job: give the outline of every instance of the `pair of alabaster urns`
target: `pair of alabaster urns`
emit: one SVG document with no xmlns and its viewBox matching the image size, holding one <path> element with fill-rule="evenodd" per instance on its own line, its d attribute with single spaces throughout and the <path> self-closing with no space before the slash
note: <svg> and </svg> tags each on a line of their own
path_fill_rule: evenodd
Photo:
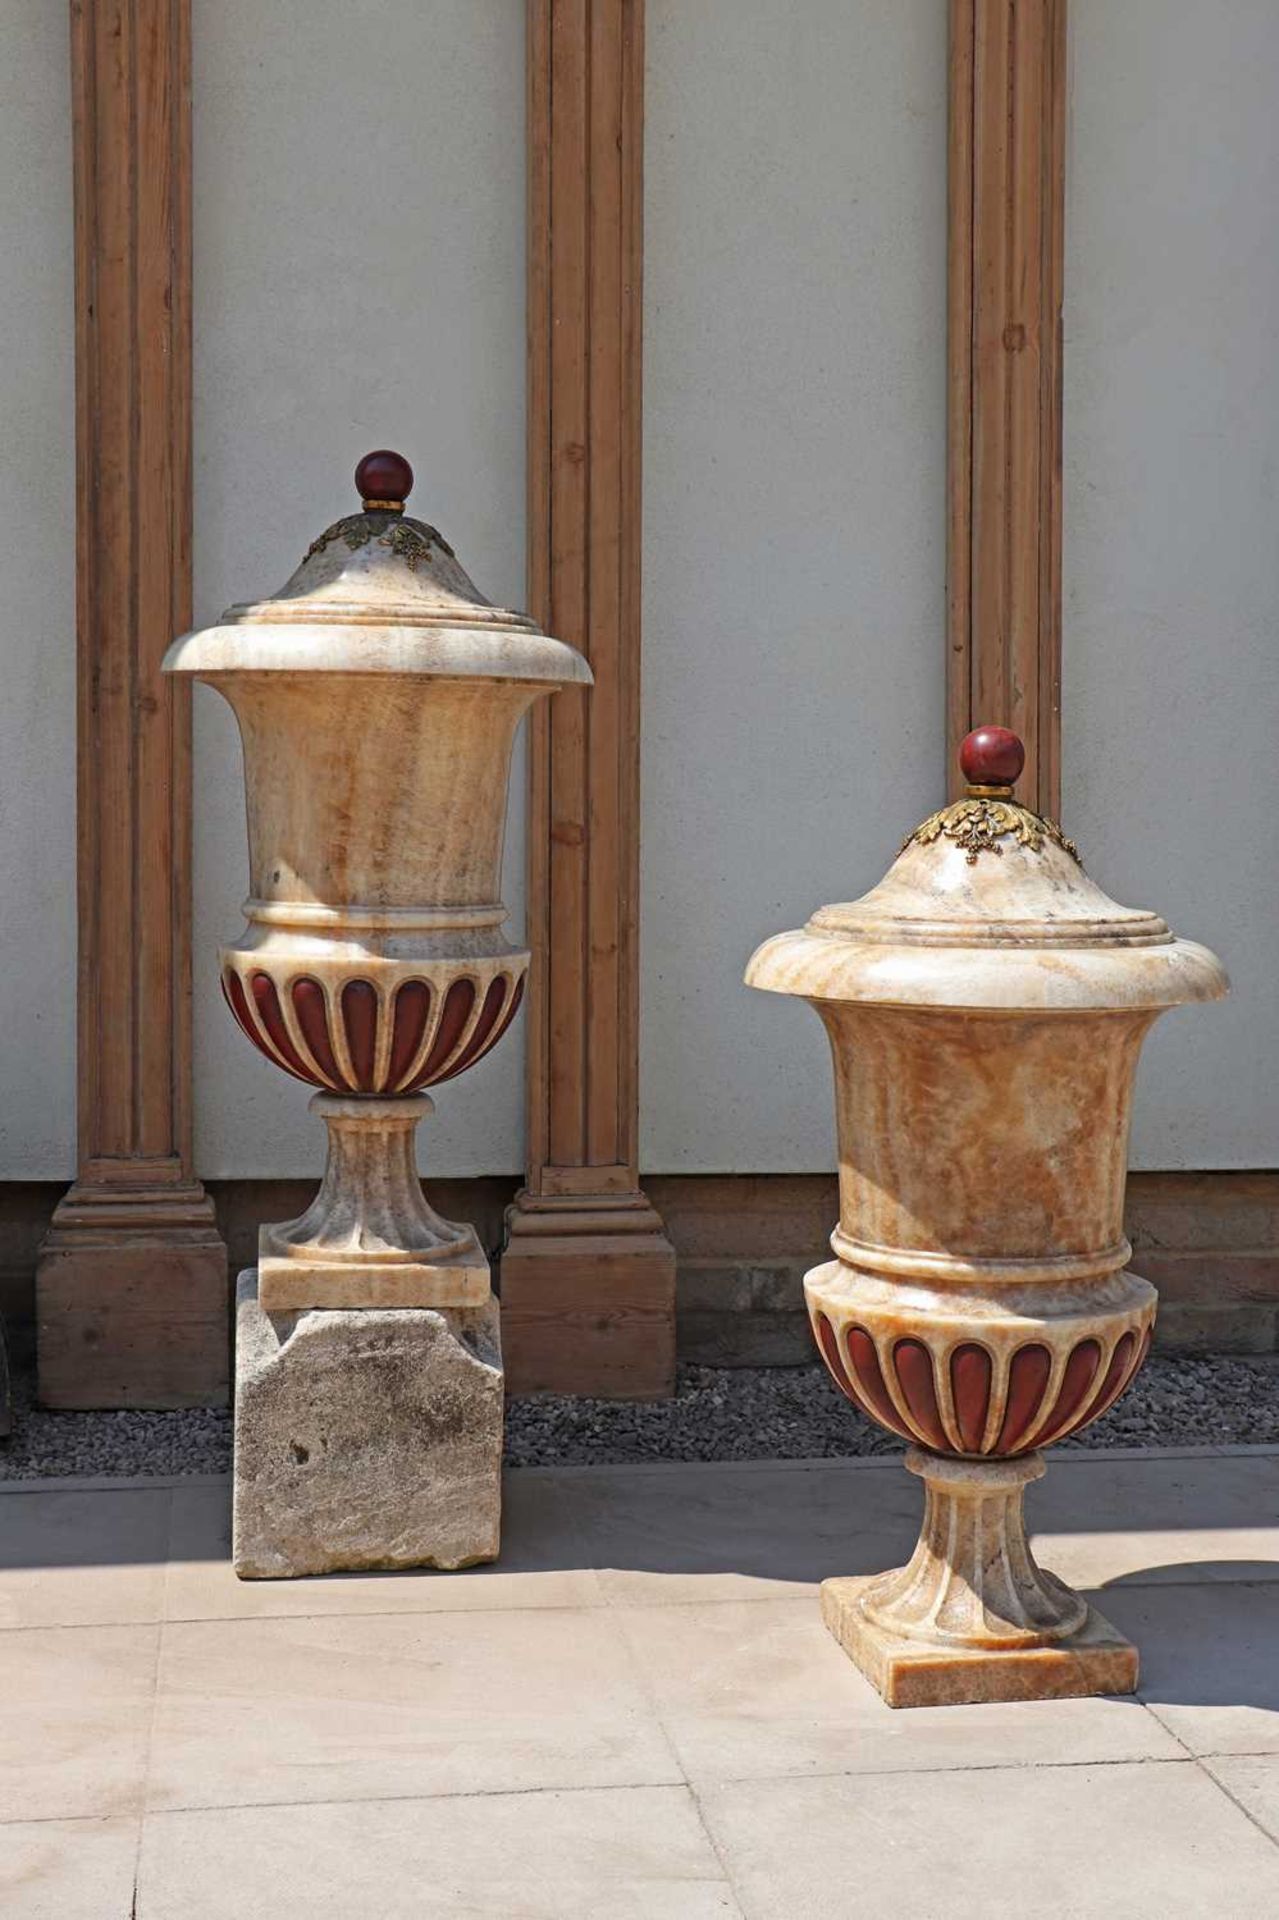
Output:
<svg viewBox="0 0 1279 1920">
<path fill-rule="evenodd" d="M 321 535 L 281 594 L 175 643 L 166 666 L 214 684 L 234 707 L 244 746 L 252 878 L 245 937 L 222 953 L 222 985 L 237 1021 L 268 1059 L 312 1086 L 330 1134 L 329 1163 L 317 1199 L 301 1220 L 261 1229 L 258 1269 L 241 1277 L 238 1308 L 234 1558 L 241 1575 L 284 1575 L 358 1566 L 462 1566 L 497 1554 L 502 1383 L 497 1309 L 476 1235 L 437 1217 L 423 1199 L 412 1140 L 431 1086 L 462 1073 L 495 1045 L 518 1009 L 529 956 L 506 943 L 498 887 L 510 755 L 517 722 L 540 695 L 591 680 L 581 654 L 482 600 L 438 532 L 402 512 L 413 475 L 400 457 L 380 452 L 356 470 L 363 508 Z M 1111 1407 L 1141 1366 L 1150 1343 L 1156 1294 L 1129 1271 L 1122 1225 L 1131 1090 L 1141 1041 L 1161 1010 L 1227 990 L 1219 963 L 1152 914 L 1120 908 L 1092 883 L 1060 829 L 1014 802 L 1023 750 L 1003 728 L 982 728 L 963 745 L 966 797 L 919 826 L 877 888 L 764 945 L 749 964 L 749 984 L 809 999 L 828 1029 L 834 1061 L 841 1182 L 832 1260 L 808 1274 L 805 1293 L 817 1344 L 833 1378 L 859 1412 L 909 1443 L 907 1465 L 925 1481 L 924 1527 L 909 1565 L 884 1577 L 827 1580 L 821 1602 L 830 1629 L 892 1705 L 1131 1691 L 1137 1652 L 1081 1597 L 1034 1563 L 1023 1526 L 1023 1491 L 1043 1470 L 1041 1450 Z"/>
</svg>

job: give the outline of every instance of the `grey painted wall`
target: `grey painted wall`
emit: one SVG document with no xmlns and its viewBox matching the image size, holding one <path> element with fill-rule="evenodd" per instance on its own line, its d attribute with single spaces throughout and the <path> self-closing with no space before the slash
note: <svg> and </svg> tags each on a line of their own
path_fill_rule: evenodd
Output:
<svg viewBox="0 0 1279 1920">
<path fill-rule="evenodd" d="M 1279 9 L 1263 0 L 1223 0 L 1211 7 L 1164 0 L 1072 0 L 1072 75 L 1067 214 L 1065 374 L 1064 818 L 1098 880 L 1125 901 L 1156 906 L 1180 931 L 1215 945 L 1233 973 L 1235 996 L 1225 1007 L 1169 1014 L 1153 1032 L 1143 1064 L 1134 1132 L 1134 1164 L 1151 1168 L 1279 1166 L 1279 917 L 1275 911 L 1279 793 L 1279 245 L 1279 124 L 1273 93 L 1279 65 Z"/>
<path fill-rule="evenodd" d="M 833 1122 L 825 1036 L 808 1007 L 744 989 L 741 970 L 759 939 L 875 882 L 910 826 L 943 800 L 943 751 L 947 29 L 943 0 L 825 0 L 797 11 L 759 0 L 649 0 L 646 189 L 642 1160 L 652 1170 L 815 1169 L 833 1165 Z"/>
<path fill-rule="evenodd" d="M 66 1178 L 74 1171 L 76 970 L 73 236 L 68 25 L 65 7 L 0 0 L 0 343 L 0 620 L 3 624 L 3 681 L 0 687 L 0 898 L 4 903 L 0 958 L 0 1178 Z"/>
<path fill-rule="evenodd" d="M 520 606 L 524 595 L 525 402 L 524 9 L 519 0 L 372 0 L 336 7 L 310 0 L 194 0 L 196 618 L 210 620 L 229 601 L 277 589 L 318 531 L 356 505 L 351 476 L 357 457 L 375 445 L 401 448 L 417 471 L 411 509 L 441 528 L 489 598 Z M 239 929 L 247 876 L 239 743 L 229 711 L 211 690 L 196 689 L 195 1062 L 198 1169 L 206 1176 L 310 1174 L 320 1161 L 322 1128 L 307 1113 L 304 1091 L 252 1051 L 229 1023 L 217 984 L 216 946 Z M 439 1173 L 514 1172 L 522 1166 L 523 1024 L 494 1055 L 441 1096 L 438 1115 L 423 1131 L 424 1164 Z M 504 893 L 516 932 L 523 926 L 523 752 L 515 767 Z"/>
</svg>

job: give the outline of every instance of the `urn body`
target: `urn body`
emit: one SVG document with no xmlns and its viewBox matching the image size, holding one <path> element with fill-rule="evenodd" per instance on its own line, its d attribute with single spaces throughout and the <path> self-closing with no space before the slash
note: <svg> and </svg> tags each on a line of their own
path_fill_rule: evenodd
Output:
<svg viewBox="0 0 1279 1920">
<path fill-rule="evenodd" d="M 1123 1208 L 1133 1087 L 1141 1044 L 1160 1011 L 1226 992 L 1225 972 L 1206 948 L 1175 938 L 1158 915 L 1117 905 L 1090 879 L 1061 828 L 1017 805 L 1012 790 L 1024 756 L 1016 737 L 997 727 L 971 734 L 962 751 L 968 794 L 912 832 L 885 878 L 861 900 L 820 910 L 803 930 L 774 936 L 750 961 L 748 983 L 808 999 L 823 1020 L 833 1053 L 841 1207 L 830 1259 L 807 1274 L 804 1289 L 817 1346 L 836 1384 L 861 1413 L 910 1445 L 908 1465 L 926 1481 L 925 1524 L 909 1567 L 871 1581 L 829 1580 L 823 1590 L 823 1615 L 843 1645 L 893 1705 L 1132 1689 L 1137 1654 L 1084 1600 L 1034 1564 L 1022 1518 L 1023 1488 L 1044 1470 L 1038 1450 L 1079 1430 L 1112 1407 L 1147 1357 L 1156 1308 L 1155 1290 L 1129 1267 Z"/>
<path fill-rule="evenodd" d="M 243 746 L 249 861 L 245 932 L 220 950 L 221 987 L 236 1022 L 265 1058 L 314 1089 L 330 1135 L 329 1171 L 315 1204 L 300 1220 L 261 1229 L 258 1297 L 263 1308 L 447 1305 L 488 1289 L 488 1266 L 471 1230 L 442 1220 L 421 1201 L 411 1131 L 430 1103 L 419 1096 L 469 1069 L 498 1043 L 520 1007 L 530 955 L 505 937 L 500 877 L 511 755 L 519 722 L 536 701 L 564 686 L 589 686 L 590 670 L 580 653 L 480 595 L 438 530 L 403 513 L 413 473 L 399 455 L 376 453 L 356 470 L 363 508 L 324 530 L 277 596 L 230 608 L 216 624 L 175 641 L 165 666 L 211 684 L 233 708 Z M 406 1102 L 398 1120 L 384 1103 Z"/>
</svg>

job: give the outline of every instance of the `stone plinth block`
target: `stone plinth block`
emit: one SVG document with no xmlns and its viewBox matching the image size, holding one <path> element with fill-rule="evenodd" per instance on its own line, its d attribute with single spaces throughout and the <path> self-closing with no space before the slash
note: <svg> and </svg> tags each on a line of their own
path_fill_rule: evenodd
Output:
<svg viewBox="0 0 1279 1920">
<path fill-rule="evenodd" d="M 503 1392 L 498 1303 L 490 1296 L 482 1306 L 433 1309 L 358 1309 L 268 1313 L 259 1302 L 257 1270 L 240 1275 L 237 1298 L 233 1561 L 240 1578 L 290 1577 L 348 1570 L 386 1570 L 419 1566 L 454 1569 L 493 1559 L 499 1551 Z"/>
</svg>

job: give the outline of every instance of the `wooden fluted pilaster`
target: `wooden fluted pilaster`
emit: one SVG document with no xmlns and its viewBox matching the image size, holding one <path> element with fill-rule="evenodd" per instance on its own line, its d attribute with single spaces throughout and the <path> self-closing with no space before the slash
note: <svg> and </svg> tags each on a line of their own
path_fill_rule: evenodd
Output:
<svg viewBox="0 0 1279 1920">
<path fill-rule="evenodd" d="M 1010 726 L 1027 744 L 1027 766 L 1019 789 L 1030 806 L 1056 817 L 1060 795 L 1062 399 L 1061 354 L 1065 166 L 1066 0 L 951 0 L 949 214 L 948 693 L 947 767 L 957 795 L 957 745 L 972 727 L 988 722 Z"/>
<path fill-rule="evenodd" d="M 526 1188 L 512 1208 L 502 1270 L 503 1335 L 509 1384 L 514 1388 L 638 1396 L 670 1391 L 674 1360 L 674 1253 L 638 1182 L 637 969 L 640 621 L 640 463 L 643 60 L 643 0 L 529 0 L 529 564 L 531 609 L 544 627 L 585 651 L 596 677 L 593 691 L 564 691 L 535 716 L 532 735 L 529 834 L 529 932 L 534 954 L 529 1013 L 529 1164 Z"/>
<path fill-rule="evenodd" d="M 191 623 L 190 0 L 74 0 L 71 7 L 76 253 L 78 797 L 78 1172 L 42 1250 L 37 1283 L 40 1395 L 52 1406 L 164 1406 L 224 1400 L 228 1374 L 227 1269 L 210 1202 L 193 1173 L 191 1131 L 190 956 L 190 715 L 187 689 L 159 673 L 169 639 Z"/>
</svg>

